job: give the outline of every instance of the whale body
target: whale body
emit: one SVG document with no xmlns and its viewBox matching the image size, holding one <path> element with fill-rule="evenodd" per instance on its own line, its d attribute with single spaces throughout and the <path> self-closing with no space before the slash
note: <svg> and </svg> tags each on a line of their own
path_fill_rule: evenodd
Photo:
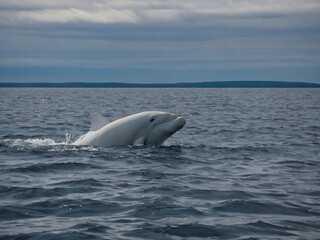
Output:
<svg viewBox="0 0 320 240">
<path fill-rule="evenodd" d="M 98 113 L 94 113 L 90 115 L 91 127 L 89 132 L 78 139 L 73 143 L 76 145 L 86 145 L 108 147 L 112 146 L 135 145 L 150 145 L 155 146 L 160 145 L 165 142 L 168 138 L 181 129 L 186 124 L 186 120 L 183 118 L 171 113 L 156 111 L 148 111 L 134 114 L 109 123 L 108 120 Z"/>
</svg>

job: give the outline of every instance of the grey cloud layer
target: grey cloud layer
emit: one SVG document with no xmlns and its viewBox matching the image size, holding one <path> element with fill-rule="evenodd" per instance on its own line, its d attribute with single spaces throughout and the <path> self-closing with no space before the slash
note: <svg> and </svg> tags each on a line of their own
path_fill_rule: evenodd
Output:
<svg viewBox="0 0 320 240">
<path fill-rule="evenodd" d="M 4 10 L 0 12 L 1 22 L 19 23 L 25 21 L 37 23 L 56 23 L 81 22 L 92 22 L 109 24 L 118 23 L 146 23 L 154 21 L 168 21 L 172 22 L 192 17 L 196 18 L 203 16 L 208 17 L 217 16 L 222 17 L 271 15 L 276 14 L 288 14 L 306 12 L 318 12 L 320 8 L 320 2 L 315 0 L 309 0 L 305 1 L 297 0 L 284 0 L 280 1 L 272 0 L 261 1 L 257 0 L 253 1 L 238 0 L 220 1 L 205 0 L 193 1 L 181 1 L 176 0 L 168 1 L 153 0 L 145 1 L 138 0 L 130 1 L 127 0 L 121 1 L 33 1 L 29 0 L 25 1 L 2 0 L 0 7 Z"/>
<path fill-rule="evenodd" d="M 126 71 L 126 69 L 163 70 L 171 69 L 176 71 L 177 81 L 181 80 L 178 73 L 184 71 L 196 71 L 197 80 L 207 80 L 208 75 L 202 77 L 200 72 L 220 71 L 232 79 L 243 79 L 246 75 L 229 76 L 229 72 L 238 72 L 250 71 L 255 72 L 258 67 L 259 73 L 270 70 L 276 73 L 290 69 L 305 68 L 304 72 L 311 68 L 320 70 L 320 1 L 316 0 L 228 0 L 191 0 L 153 0 L 95 1 L 79 0 L 49 1 L 31 0 L 1 0 L 0 5 L 0 67 L 16 66 L 23 67 L 61 67 L 115 69 Z M 287 76 L 285 72 L 277 76 Z"/>
</svg>

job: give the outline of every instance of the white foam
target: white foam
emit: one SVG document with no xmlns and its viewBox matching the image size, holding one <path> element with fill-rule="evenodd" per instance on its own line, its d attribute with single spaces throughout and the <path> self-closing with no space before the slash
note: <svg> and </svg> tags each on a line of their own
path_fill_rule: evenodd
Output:
<svg viewBox="0 0 320 240">
<path fill-rule="evenodd" d="M 29 138 L 31 139 L 22 140 L 24 139 L 17 139 L 12 142 L 12 145 L 15 146 L 33 146 L 31 145 L 38 146 L 46 146 L 59 145 L 64 143 L 57 143 L 55 140 L 47 138 L 41 139 L 37 138 L 33 139 Z"/>
<path fill-rule="evenodd" d="M 44 147 L 50 147 L 46 150 L 48 151 L 77 151 L 81 150 L 88 151 L 99 151 L 99 148 L 91 146 L 80 146 L 82 147 L 77 146 L 77 147 L 73 145 L 74 144 L 70 141 L 70 137 L 69 140 L 67 135 L 66 138 L 66 142 L 57 141 L 53 139 L 47 138 L 40 138 L 18 139 L 7 139 L 1 140 L 1 142 L 8 146 L 9 147 L 15 148 L 20 150 L 29 149 L 36 149 Z"/>
</svg>

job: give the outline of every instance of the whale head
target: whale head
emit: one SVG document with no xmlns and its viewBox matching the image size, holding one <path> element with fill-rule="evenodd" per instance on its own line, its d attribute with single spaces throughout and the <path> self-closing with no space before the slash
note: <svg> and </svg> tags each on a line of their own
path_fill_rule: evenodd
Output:
<svg viewBox="0 0 320 240">
<path fill-rule="evenodd" d="M 147 117 L 148 123 L 148 131 L 146 131 L 145 139 L 144 140 L 143 144 L 146 145 L 150 145 L 155 146 L 160 145 L 164 142 L 171 136 L 178 131 L 183 128 L 186 123 L 186 122 L 185 118 L 179 116 L 171 113 L 161 112 L 150 112 Z"/>
</svg>

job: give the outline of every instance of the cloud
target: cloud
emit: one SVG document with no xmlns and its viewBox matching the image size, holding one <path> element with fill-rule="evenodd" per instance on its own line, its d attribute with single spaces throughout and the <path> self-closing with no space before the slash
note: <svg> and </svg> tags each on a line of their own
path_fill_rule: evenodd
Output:
<svg viewBox="0 0 320 240">
<path fill-rule="evenodd" d="M 111 24 L 114 23 L 133 23 L 137 22 L 137 17 L 132 11 L 126 10 L 115 10 L 113 9 L 101 11 L 87 11 L 79 9 L 72 8 L 70 9 L 61 9 L 38 10 L 32 11 L 19 11 L 15 13 L 10 17 L 16 20 L 22 22 L 26 21 L 31 22 L 54 23 L 84 22 L 99 23 Z M 7 17 L 10 14 L 6 13 Z"/>
<path fill-rule="evenodd" d="M 3 25 L 7 22 L 20 24 L 23 21 L 38 23 L 57 23 L 82 22 L 110 24 L 119 23 L 136 23 L 145 24 L 151 22 L 166 22 L 171 21 L 172 23 L 179 22 L 189 19 L 196 21 L 203 18 L 207 19 L 221 17 L 227 18 L 236 17 L 251 17 L 256 18 L 268 16 L 270 17 L 284 14 L 286 15 L 298 13 L 318 12 L 320 8 L 320 2 L 316 0 L 309 0 L 305 1 L 297 0 L 285 0 L 281 1 L 271 0 L 227 0 L 229 1 L 205 0 L 194 1 L 188 0 L 184 1 L 178 0 L 167 1 L 159 0 L 150 0 L 148 1 L 142 0 L 105 1 L 101 0 L 91 1 L 59 0 L 53 1 L 27 0 L 23 1 L 11 0 L 3 0 L 0 4 L 2 10 L 0 16 Z M 193 23 L 189 21 L 188 24 Z"/>
</svg>

